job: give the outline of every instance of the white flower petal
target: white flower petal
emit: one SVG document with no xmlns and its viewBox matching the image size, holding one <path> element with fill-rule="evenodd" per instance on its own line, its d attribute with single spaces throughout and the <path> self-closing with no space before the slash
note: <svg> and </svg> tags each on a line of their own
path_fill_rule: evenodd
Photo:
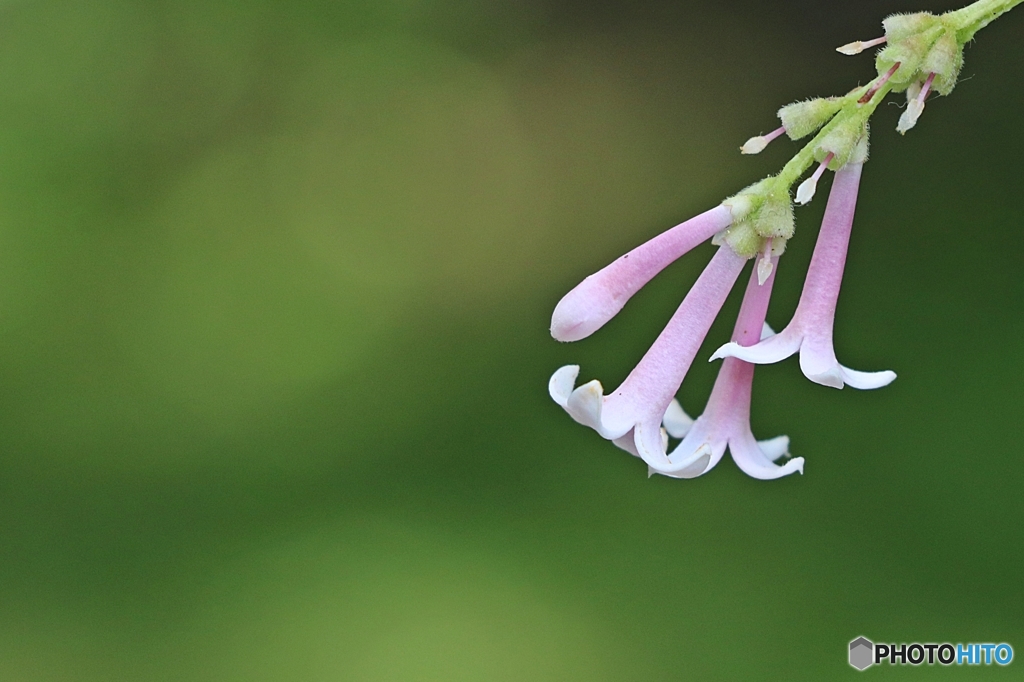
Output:
<svg viewBox="0 0 1024 682">
<path fill-rule="evenodd" d="M 603 398 L 603 388 L 599 380 L 593 380 L 575 389 L 568 398 L 565 407 L 570 416 L 579 423 L 594 429 L 602 433 L 601 417 Z"/>
<path fill-rule="evenodd" d="M 613 443 L 618 447 L 636 457 L 640 457 L 634 443 L 634 434 L 631 429 L 630 432 L 619 438 L 613 439 Z"/>
<path fill-rule="evenodd" d="M 774 438 L 757 442 L 758 447 L 767 458 L 773 462 L 788 454 L 790 440 L 788 436 L 782 435 Z"/>
<path fill-rule="evenodd" d="M 558 369 L 550 378 L 548 387 L 551 398 L 561 407 L 565 408 L 569 397 L 573 390 L 580 369 L 578 365 L 567 365 Z"/>
<path fill-rule="evenodd" d="M 668 434 L 674 438 L 680 439 L 685 437 L 694 424 L 694 420 L 687 415 L 677 400 L 673 399 L 666 411 L 663 420 L 663 425 Z"/>
<path fill-rule="evenodd" d="M 696 421 L 688 434 L 668 456 L 667 462 L 663 465 L 651 467 L 657 473 L 678 478 L 691 478 L 701 475 L 715 466 L 724 453 L 726 446 L 724 439 L 714 437 L 708 430 L 708 419 L 701 418 Z"/>
<path fill-rule="evenodd" d="M 776 333 L 767 322 L 763 322 L 761 335 L 759 340 L 764 340 L 771 337 L 775 335 Z"/>
<path fill-rule="evenodd" d="M 742 346 L 734 342 L 727 343 L 721 347 L 711 356 L 711 360 L 728 357 L 735 357 L 744 361 L 756 364 L 771 364 L 788 358 L 800 349 L 802 338 L 799 334 L 789 332 L 789 327 L 780 333 L 770 337 L 751 346 Z"/>
<path fill-rule="evenodd" d="M 831 336 L 825 339 L 814 337 L 805 340 L 800 349 L 800 355 L 799 359 L 801 370 L 808 379 L 819 384 L 839 389 L 843 388 L 844 382 L 840 366 L 836 360 L 831 341 Z"/>
<path fill-rule="evenodd" d="M 845 384 L 842 374 L 837 365 L 824 371 L 816 372 L 804 371 L 805 376 L 814 383 L 838 389 L 842 389 Z"/>
<path fill-rule="evenodd" d="M 744 434 L 730 440 L 729 449 L 732 456 L 737 465 L 743 472 L 752 477 L 763 480 L 775 479 L 796 472 L 803 473 L 804 458 L 793 458 L 781 466 L 774 464 L 760 448 L 751 434 Z"/>
<path fill-rule="evenodd" d="M 656 474 L 679 479 L 686 479 L 695 478 L 705 473 L 711 468 L 709 465 L 712 458 L 712 454 L 709 446 L 705 445 L 696 453 L 695 458 L 689 462 L 687 466 L 679 470 L 663 471 L 648 466 L 648 477 Z"/>
<path fill-rule="evenodd" d="M 659 470 L 668 465 L 668 459 L 666 453 L 667 437 L 660 423 L 656 423 L 645 420 L 636 424 L 634 431 L 634 443 L 639 455 L 649 466 Z"/>
<path fill-rule="evenodd" d="M 873 372 L 864 372 L 850 369 L 840 365 L 841 372 L 844 382 L 854 388 L 864 390 L 868 390 L 883 387 L 891 383 L 896 378 L 896 374 L 889 370 Z"/>
</svg>

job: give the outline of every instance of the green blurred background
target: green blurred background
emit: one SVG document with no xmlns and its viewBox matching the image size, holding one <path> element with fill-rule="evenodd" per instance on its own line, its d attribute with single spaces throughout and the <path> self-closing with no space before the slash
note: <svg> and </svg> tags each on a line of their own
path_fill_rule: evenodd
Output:
<svg viewBox="0 0 1024 682">
<path fill-rule="evenodd" d="M 429 0 L 247 2 L 6 0 L 0 7 L 0 681 L 185 680 L 823 680 L 858 674 L 845 663 L 849 640 L 1010 642 L 1024 656 L 1024 465 L 1020 437 L 1024 284 L 1020 275 L 1024 60 L 1019 51 L 1024 9 L 980 32 L 954 97 L 933 100 L 915 131 L 900 139 L 895 104 L 878 112 L 837 322 L 838 357 L 859 370 L 896 369 L 900 380 L 878 392 L 835 391 L 806 382 L 793 360 L 757 371 L 753 423 L 759 437 L 789 433 L 807 474 L 769 483 L 745 478 L 728 458 L 700 480 L 647 479 L 645 466 L 571 421 L 545 394 L 548 375 L 564 363 L 616 386 L 652 341 L 712 252 L 706 245 L 667 270 L 596 336 L 565 346 L 547 336 L 550 311 L 563 292 L 622 252 L 782 166 L 795 145 L 779 140 L 758 158 L 738 155 L 745 138 L 774 128 L 777 106 L 808 96 L 840 94 L 873 76 L 871 56 L 841 57 L 834 46 L 876 36 L 887 12 L 957 7 L 953 2 L 630 2 Z M 782 264 L 769 321 L 781 328 L 796 304 L 824 201 L 798 210 L 798 231 Z M 690 413 L 700 414 L 718 367 L 698 360 L 679 396 Z M 727 339 L 739 301 L 732 296 L 701 356 Z M 1007 668 L 968 671 L 1024 680 L 1020 659 Z M 924 672 L 885 667 L 864 673 L 887 679 Z"/>
</svg>

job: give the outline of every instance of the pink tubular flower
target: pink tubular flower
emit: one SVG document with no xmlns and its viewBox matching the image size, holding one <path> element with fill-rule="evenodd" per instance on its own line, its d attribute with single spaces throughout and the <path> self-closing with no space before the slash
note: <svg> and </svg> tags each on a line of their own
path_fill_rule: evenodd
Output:
<svg viewBox="0 0 1024 682">
<path fill-rule="evenodd" d="M 684 439 L 668 457 L 668 466 L 649 466 L 649 472 L 679 478 L 693 478 L 707 472 L 719 462 L 727 447 L 740 469 L 750 476 L 759 479 L 774 479 L 796 472 L 803 473 L 803 458 L 795 458 L 780 466 L 772 463 L 788 453 L 789 438 L 784 436 L 757 443 L 753 437 L 749 421 L 751 394 L 754 366 L 733 356 L 724 361 L 704 412 L 691 426 L 685 419 L 679 420 L 679 413 L 671 409 L 664 420 L 669 434 Z M 745 347 L 755 344 L 760 338 L 777 267 L 773 267 L 764 283 L 760 285 L 756 267 L 752 271 L 732 337 L 733 342 Z"/>
<path fill-rule="evenodd" d="M 730 210 L 726 205 L 720 205 L 666 231 L 622 256 L 598 272 L 588 277 L 562 298 L 553 312 L 550 330 L 556 340 L 567 342 L 583 339 L 601 327 L 619 312 L 628 299 L 668 265 L 696 246 L 730 225 L 734 219 Z"/>
<path fill-rule="evenodd" d="M 757 364 L 766 364 L 780 361 L 799 351 L 801 368 L 806 377 L 819 384 L 840 388 L 847 384 L 860 389 L 879 388 L 892 382 L 897 377 L 892 371 L 862 372 L 849 369 L 839 364 L 835 356 L 832 337 L 834 318 L 854 215 L 860 178 L 863 164 L 851 162 L 836 172 L 817 241 L 797 309 L 789 325 L 780 333 L 749 347 L 731 341 L 716 351 L 712 359 L 731 357 Z"/>
<path fill-rule="evenodd" d="M 576 421 L 592 428 L 621 447 L 644 458 L 649 466 L 664 468 L 671 465 L 665 452 L 666 439 L 660 427 L 670 407 L 676 406 L 674 397 L 712 323 L 745 263 L 728 245 L 720 247 L 653 345 L 621 385 L 606 397 L 598 380 L 573 388 L 580 368 L 575 365 L 563 366 L 549 380 L 549 393 Z M 554 317 L 566 319 L 565 310 L 580 311 L 585 324 L 552 325 L 553 329 L 596 330 L 619 309 L 627 298 L 671 260 L 663 256 L 637 258 L 641 267 L 624 267 L 625 256 L 590 278 L 565 297 L 574 297 L 571 308 L 560 303 Z M 641 254 L 661 238 L 656 238 L 627 255 Z M 656 248 L 660 255 L 666 248 L 663 242 Z M 717 209 L 697 217 L 703 219 Z"/>
</svg>

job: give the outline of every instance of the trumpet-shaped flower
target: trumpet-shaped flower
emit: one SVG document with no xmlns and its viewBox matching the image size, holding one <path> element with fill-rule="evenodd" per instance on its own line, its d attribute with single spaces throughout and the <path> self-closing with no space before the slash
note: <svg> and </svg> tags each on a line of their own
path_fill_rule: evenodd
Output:
<svg viewBox="0 0 1024 682">
<path fill-rule="evenodd" d="M 616 441 L 619 446 L 644 458 L 650 466 L 663 468 L 672 465 L 665 453 L 666 437 L 660 428 L 668 412 L 670 421 L 675 414 L 674 398 L 712 323 L 745 263 L 729 246 L 723 245 L 718 250 L 653 345 L 619 387 L 605 395 L 601 383 L 595 380 L 574 388 L 579 369 L 577 365 L 568 365 L 556 371 L 549 381 L 549 393 L 576 421 L 592 428 L 605 438 Z M 591 288 L 594 296 L 605 297 L 608 291 L 630 290 L 629 286 L 617 287 L 613 281 L 610 286 Z M 653 272 L 629 273 L 645 282 L 653 276 Z M 635 450 L 627 438 L 632 431 Z M 602 317 L 610 307 L 600 308 Z M 588 323 L 600 318 L 588 317 Z M 580 305 L 580 309 L 589 310 L 588 306 Z"/>
<path fill-rule="evenodd" d="M 693 248 L 727 227 L 734 221 L 730 208 L 722 204 L 664 232 L 627 253 L 596 273 L 589 276 L 561 299 L 553 312 L 550 330 L 556 340 L 567 342 L 579 340 L 590 335 L 618 313 L 629 299 L 659 272 Z"/>
<path fill-rule="evenodd" d="M 670 465 L 665 467 L 649 466 L 649 472 L 679 478 L 692 478 L 707 472 L 719 462 L 727 447 L 740 469 L 750 476 L 759 479 L 774 479 L 796 472 L 803 472 L 804 459 L 795 458 L 780 466 L 773 463 L 788 453 L 789 438 L 785 436 L 759 442 L 753 438 L 749 421 L 754 365 L 730 356 L 724 361 L 704 412 L 692 425 L 680 420 L 678 414 L 672 409 L 666 417 L 665 425 L 671 435 L 683 438 L 668 458 Z M 762 328 L 770 334 L 764 322 L 776 269 L 760 284 L 755 267 L 751 274 L 732 337 L 732 341 L 742 346 L 751 346 L 761 338 Z M 672 427 L 679 423 L 686 424 L 685 433 L 672 433 Z"/>
<path fill-rule="evenodd" d="M 791 323 L 781 332 L 752 346 L 744 346 L 734 341 L 717 350 L 711 359 L 734 357 L 751 363 L 762 364 L 778 362 L 799 351 L 801 368 L 806 377 L 817 383 L 838 388 L 848 385 L 861 389 L 880 388 L 896 379 L 894 371 L 859 372 L 840 365 L 835 356 L 832 337 L 835 313 L 854 215 L 859 184 L 863 163 L 851 162 L 836 172 L 821 227 L 798 306 Z"/>
</svg>

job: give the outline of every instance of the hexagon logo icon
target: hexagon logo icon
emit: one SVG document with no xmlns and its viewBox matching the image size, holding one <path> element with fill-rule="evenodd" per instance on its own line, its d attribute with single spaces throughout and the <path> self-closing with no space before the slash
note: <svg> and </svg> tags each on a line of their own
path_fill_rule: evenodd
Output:
<svg viewBox="0 0 1024 682">
<path fill-rule="evenodd" d="M 873 643 L 862 636 L 850 642 L 849 647 L 849 664 L 859 670 L 863 670 L 873 664 Z"/>
</svg>

